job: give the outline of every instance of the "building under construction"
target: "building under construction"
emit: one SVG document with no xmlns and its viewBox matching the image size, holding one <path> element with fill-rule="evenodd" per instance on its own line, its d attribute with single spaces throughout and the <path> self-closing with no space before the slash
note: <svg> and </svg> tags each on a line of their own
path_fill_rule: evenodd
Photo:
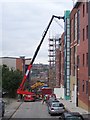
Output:
<svg viewBox="0 0 90 120">
<path fill-rule="evenodd" d="M 60 38 L 49 38 L 49 51 L 48 49 L 49 53 L 49 56 L 48 54 L 49 58 L 49 86 L 53 88 L 56 86 L 56 50 L 59 49 L 60 43 Z"/>
</svg>

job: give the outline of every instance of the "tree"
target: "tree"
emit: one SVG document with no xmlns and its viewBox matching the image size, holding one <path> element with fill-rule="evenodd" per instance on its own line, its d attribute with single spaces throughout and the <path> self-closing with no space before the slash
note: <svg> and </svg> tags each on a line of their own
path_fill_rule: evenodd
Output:
<svg viewBox="0 0 90 120">
<path fill-rule="evenodd" d="M 6 65 L 3 65 L 2 68 L 2 88 L 8 92 L 9 97 L 15 97 L 16 95 L 16 91 L 18 88 L 21 82 L 22 78 L 22 72 L 21 72 L 18 70 L 9 69 Z"/>
</svg>

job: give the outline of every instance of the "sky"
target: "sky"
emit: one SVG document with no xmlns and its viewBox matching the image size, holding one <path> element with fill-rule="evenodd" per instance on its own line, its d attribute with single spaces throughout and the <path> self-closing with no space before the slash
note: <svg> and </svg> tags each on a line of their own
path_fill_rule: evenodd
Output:
<svg viewBox="0 0 90 120">
<path fill-rule="evenodd" d="M 32 58 L 36 49 L 40 42 L 42 38 L 42 36 L 52 16 L 53 15 L 60 16 L 64 16 L 64 11 L 67 10 L 71 10 L 73 7 L 73 0 L 31 0 L 0 0 L 0 42 L 0 56 L 7 57 L 16 57 L 25 56 L 25 58 Z M 44 40 L 36 58 L 34 62 L 35 63 L 39 63 L 48 64 L 48 59 L 49 61 L 48 54 L 49 54 L 48 51 L 49 45 L 48 47 L 49 41 L 48 43 L 48 38 L 50 38 L 58 36 L 60 37 L 64 30 L 64 24 L 63 20 L 54 19 L 52 23 Z"/>
</svg>

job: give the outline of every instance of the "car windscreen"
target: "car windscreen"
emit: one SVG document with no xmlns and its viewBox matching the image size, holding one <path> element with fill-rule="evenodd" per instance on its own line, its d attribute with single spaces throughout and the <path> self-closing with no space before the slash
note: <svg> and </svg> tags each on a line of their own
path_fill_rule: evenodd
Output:
<svg viewBox="0 0 90 120">
<path fill-rule="evenodd" d="M 79 116 L 66 116 L 68 117 L 64 120 L 84 120 Z"/>
<path fill-rule="evenodd" d="M 54 107 L 63 107 L 65 105 L 58 103 L 56 103 L 51 105 Z"/>
</svg>

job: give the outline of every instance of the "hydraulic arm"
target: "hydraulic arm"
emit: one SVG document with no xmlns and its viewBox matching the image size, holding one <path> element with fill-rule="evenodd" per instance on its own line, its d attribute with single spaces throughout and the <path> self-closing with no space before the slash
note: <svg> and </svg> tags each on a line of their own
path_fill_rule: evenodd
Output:
<svg viewBox="0 0 90 120">
<path fill-rule="evenodd" d="M 64 17 L 63 17 L 52 15 L 52 17 L 46 29 L 43 34 L 42 38 L 37 48 L 31 61 L 25 74 L 19 88 L 17 90 L 17 94 L 29 94 L 29 92 L 24 90 L 24 84 L 31 69 L 34 61 L 39 51 L 45 37 L 52 22 L 54 18 L 63 19 L 64 21 Z"/>
</svg>

